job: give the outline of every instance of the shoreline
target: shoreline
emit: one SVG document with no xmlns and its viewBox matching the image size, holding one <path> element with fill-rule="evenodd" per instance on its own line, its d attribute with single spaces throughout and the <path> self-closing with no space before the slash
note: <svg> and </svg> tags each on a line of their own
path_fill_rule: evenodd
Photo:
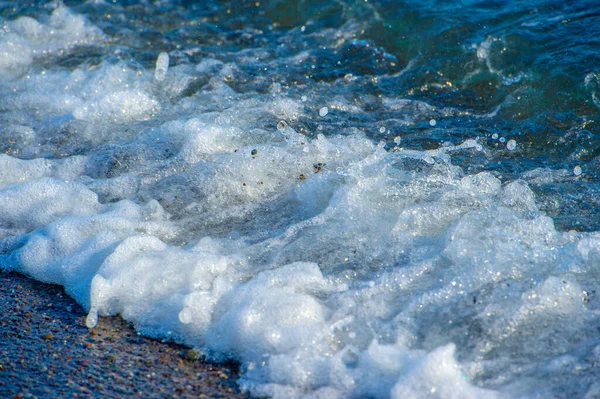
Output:
<svg viewBox="0 0 600 399">
<path fill-rule="evenodd" d="M 38 282 L 17 273 L 0 271 L 0 379 L 0 398 L 83 397 L 121 398 L 125 396 L 145 398 L 250 398 L 249 394 L 240 392 L 236 383 L 238 376 L 237 363 L 218 364 L 202 361 L 196 352 L 182 345 L 162 342 L 139 335 L 131 325 L 118 316 L 100 318 L 96 327 L 89 330 L 85 325 L 86 313 L 60 286 Z"/>
</svg>

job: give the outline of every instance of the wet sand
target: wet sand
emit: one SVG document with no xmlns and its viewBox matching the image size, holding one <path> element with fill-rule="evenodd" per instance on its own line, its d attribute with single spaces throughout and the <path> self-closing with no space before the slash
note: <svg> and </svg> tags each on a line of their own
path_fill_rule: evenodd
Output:
<svg viewBox="0 0 600 399">
<path fill-rule="evenodd" d="M 180 345 L 161 342 L 138 335 L 129 324 L 119 317 L 100 318 L 97 326 L 90 330 L 85 326 L 85 311 L 63 292 L 61 287 L 38 282 L 14 273 L 0 272 L 0 398 L 85 398 L 89 397 L 118 398 L 130 397 L 139 398 L 249 398 L 247 394 L 241 393 L 236 385 L 237 375 L 236 364 L 214 364 L 198 359 L 198 353 Z"/>
</svg>

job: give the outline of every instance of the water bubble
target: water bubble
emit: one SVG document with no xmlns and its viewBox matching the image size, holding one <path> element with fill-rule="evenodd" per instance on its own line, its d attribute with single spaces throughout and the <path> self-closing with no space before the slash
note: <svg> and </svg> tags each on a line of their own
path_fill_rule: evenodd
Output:
<svg viewBox="0 0 600 399">
<path fill-rule="evenodd" d="M 511 151 L 517 148 L 517 142 L 514 140 L 512 139 L 507 142 L 506 148 Z"/>
<path fill-rule="evenodd" d="M 497 133 L 495 133 L 491 135 L 492 139 L 497 140 L 499 136 Z"/>
<path fill-rule="evenodd" d="M 308 99 L 306 95 L 302 95 L 304 96 L 301 96 L 301 100 L 302 102 L 306 102 Z"/>
<path fill-rule="evenodd" d="M 438 122 L 434 119 L 431 119 L 429 122 L 430 126 L 434 127 L 437 123 Z"/>
<path fill-rule="evenodd" d="M 501 136 L 499 140 L 502 144 L 503 143 L 506 141 L 506 138 L 502 137 Z"/>
<path fill-rule="evenodd" d="M 192 314 L 189 308 L 184 308 L 183 310 L 179 312 L 178 317 L 181 323 L 186 324 L 188 324 L 192 322 Z"/>
<path fill-rule="evenodd" d="M 399 143 L 400 145 L 401 140 L 402 140 L 400 136 L 396 136 L 393 140 L 394 143 L 398 145 Z"/>
<path fill-rule="evenodd" d="M 381 128 L 380 126 L 379 132 L 381 133 L 385 133 L 386 129 L 386 128 L 382 126 Z"/>
<path fill-rule="evenodd" d="M 574 167 L 573 172 L 575 176 L 580 176 L 582 173 L 582 168 L 578 165 Z"/>
<path fill-rule="evenodd" d="M 319 111 L 319 115 L 322 117 L 326 116 L 328 113 L 329 112 L 328 107 L 322 107 Z"/>
</svg>

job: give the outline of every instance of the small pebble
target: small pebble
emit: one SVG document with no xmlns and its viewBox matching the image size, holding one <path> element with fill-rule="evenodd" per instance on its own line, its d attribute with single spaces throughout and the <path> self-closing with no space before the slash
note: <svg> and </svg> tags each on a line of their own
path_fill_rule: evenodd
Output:
<svg viewBox="0 0 600 399">
<path fill-rule="evenodd" d="M 46 340 L 50 340 L 54 338 L 54 335 L 52 333 L 48 333 L 42 336 L 42 338 Z"/>
<path fill-rule="evenodd" d="M 185 352 L 184 356 L 185 360 L 191 361 L 195 361 L 199 359 L 200 358 L 200 354 L 197 350 L 193 349 L 189 349 Z"/>
</svg>

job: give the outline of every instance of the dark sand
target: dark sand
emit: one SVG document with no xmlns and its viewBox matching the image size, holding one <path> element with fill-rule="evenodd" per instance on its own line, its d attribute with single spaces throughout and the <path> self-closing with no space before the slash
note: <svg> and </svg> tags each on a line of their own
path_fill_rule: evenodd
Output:
<svg viewBox="0 0 600 399">
<path fill-rule="evenodd" d="M 61 287 L 37 282 L 14 273 L 0 272 L 0 398 L 85 398 L 89 397 L 118 398 L 134 397 L 139 398 L 248 398 L 246 394 L 241 393 L 236 385 L 237 373 L 236 364 L 213 364 L 197 359 L 197 352 L 180 345 L 160 342 L 138 335 L 127 322 L 118 317 L 99 318 L 98 325 L 93 329 L 85 328 L 85 311 L 65 294 Z"/>
</svg>

